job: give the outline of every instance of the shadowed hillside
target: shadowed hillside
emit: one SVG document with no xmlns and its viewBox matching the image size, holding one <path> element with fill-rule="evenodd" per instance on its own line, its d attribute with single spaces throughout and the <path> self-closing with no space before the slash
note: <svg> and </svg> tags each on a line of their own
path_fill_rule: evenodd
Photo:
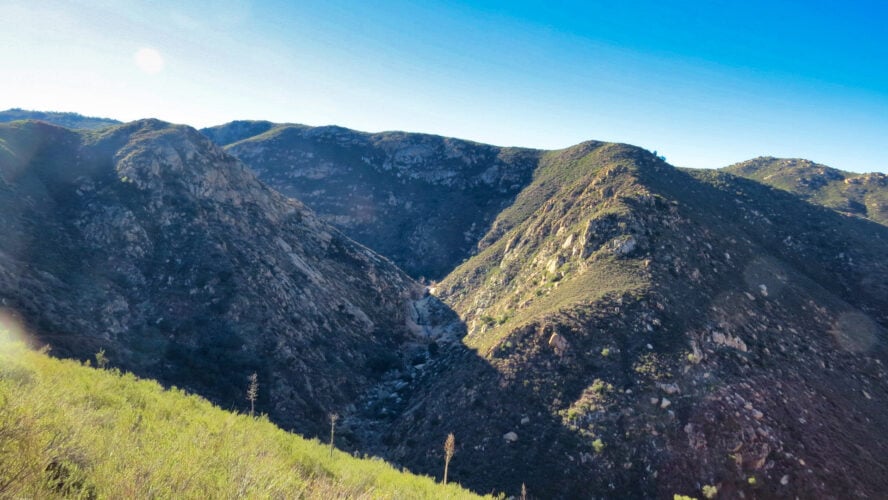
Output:
<svg viewBox="0 0 888 500">
<path fill-rule="evenodd" d="M 520 493 L 523 483 L 533 498 L 671 498 L 673 494 L 727 498 L 871 498 L 888 489 L 887 438 L 888 364 L 888 228 L 855 214 L 807 202 L 795 194 L 721 171 L 681 170 L 636 146 L 590 141 L 559 151 L 506 149 L 432 136 L 396 133 L 365 134 L 340 128 L 237 122 L 204 132 L 220 141 L 242 139 L 227 146 L 271 185 L 306 198 L 320 215 L 267 187 L 242 164 L 191 129 L 148 120 L 96 132 L 76 132 L 29 121 L 0 127 L 0 207 L 7 216 L 0 221 L 0 300 L 59 355 L 87 358 L 104 348 L 112 364 L 202 393 L 226 407 L 244 408 L 247 375 L 257 372 L 263 388 L 258 405 L 272 420 L 314 436 L 325 431 L 326 412 L 339 411 L 341 445 L 355 452 L 375 454 L 410 470 L 440 477 L 447 434 L 457 436 L 450 478 L 478 492 Z M 386 259 L 341 235 L 327 220 L 420 275 L 445 277 L 426 292 Z"/>
<path fill-rule="evenodd" d="M 85 359 L 104 348 L 112 365 L 199 393 L 226 408 L 243 408 L 248 375 L 256 372 L 265 388 L 257 405 L 277 422 L 310 435 L 324 430 L 327 413 L 344 407 L 393 364 L 399 363 L 398 346 L 411 338 L 405 306 L 418 287 L 395 266 L 317 219 L 305 206 L 265 187 L 241 164 L 194 130 L 149 119 L 95 132 L 75 132 L 35 121 L 0 125 L 0 207 L 5 215 L 0 222 L 0 306 L 16 311 L 40 341 L 52 344 L 54 354 Z"/>
<path fill-rule="evenodd" d="M 479 238 L 485 233 L 496 216 L 529 181 L 540 154 L 534 150 L 498 147 L 438 136 L 397 132 L 370 134 L 337 127 L 313 127 L 240 121 L 201 131 L 250 166 L 264 182 L 285 194 L 303 201 L 323 219 L 358 241 L 386 256 L 414 277 L 440 278 L 472 253 Z"/>
</svg>

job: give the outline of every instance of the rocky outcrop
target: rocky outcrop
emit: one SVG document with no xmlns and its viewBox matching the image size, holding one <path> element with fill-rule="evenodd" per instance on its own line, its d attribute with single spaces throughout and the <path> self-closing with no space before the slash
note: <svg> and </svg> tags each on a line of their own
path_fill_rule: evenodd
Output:
<svg viewBox="0 0 888 500">
<path fill-rule="evenodd" d="M 408 301 L 407 325 L 416 337 L 427 341 L 451 343 L 459 341 L 465 334 L 465 326 L 456 314 L 436 297 L 426 292 L 424 297 L 416 300 Z"/>
</svg>

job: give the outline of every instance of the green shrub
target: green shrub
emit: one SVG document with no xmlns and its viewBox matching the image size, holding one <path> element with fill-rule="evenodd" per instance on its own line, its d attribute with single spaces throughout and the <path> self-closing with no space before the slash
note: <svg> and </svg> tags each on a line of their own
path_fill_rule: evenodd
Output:
<svg viewBox="0 0 888 500">
<path fill-rule="evenodd" d="M 602 453 L 606 446 L 599 437 L 593 441 L 593 442 L 593 447 L 596 453 Z"/>
</svg>

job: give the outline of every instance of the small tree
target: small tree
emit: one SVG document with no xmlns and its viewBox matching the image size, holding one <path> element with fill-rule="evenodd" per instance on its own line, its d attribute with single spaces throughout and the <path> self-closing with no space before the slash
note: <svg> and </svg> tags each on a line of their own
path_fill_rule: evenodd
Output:
<svg viewBox="0 0 888 500">
<path fill-rule="evenodd" d="M 447 437 L 444 444 L 445 460 L 445 466 L 443 480 L 443 484 L 447 484 L 449 464 L 455 452 L 455 437 L 453 433 L 450 433 Z"/>
<path fill-rule="evenodd" d="M 330 455 L 332 458 L 334 448 L 335 432 L 335 425 L 339 418 L 338 414 L 334 412 L 329 414 L 330 424 L 331 424 L 330 439 Z"/>
<path fill-rule="evenodd" d="M 254 417 L 255 403 L 258 397 L 258 376 L 255 371 L 249 378 L 249 384 L 247 392 L 247 398 L 250 402 L 251 405 L 250 416 Z"/>
<path fill-rule="evenodd" d="M 103 348 L 95 354 L 96 364 L 99 369 L 104 369 L 108 363 L 108 359 Z"/>
</svg>

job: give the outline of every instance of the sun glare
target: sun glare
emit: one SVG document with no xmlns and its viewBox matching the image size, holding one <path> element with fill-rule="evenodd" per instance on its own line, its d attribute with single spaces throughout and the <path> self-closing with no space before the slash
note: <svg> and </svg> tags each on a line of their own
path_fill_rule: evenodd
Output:
<svg viewBox="0 0 888 500">
<path fill-rule="evenodd" d="M 164 67 L 164 59 L 158 51 L 152 48 L 140 48 L 134 55 L 134 61 L 138 68 L 145 73 L 153 75 L 161 72 Z"/>
</svg>

